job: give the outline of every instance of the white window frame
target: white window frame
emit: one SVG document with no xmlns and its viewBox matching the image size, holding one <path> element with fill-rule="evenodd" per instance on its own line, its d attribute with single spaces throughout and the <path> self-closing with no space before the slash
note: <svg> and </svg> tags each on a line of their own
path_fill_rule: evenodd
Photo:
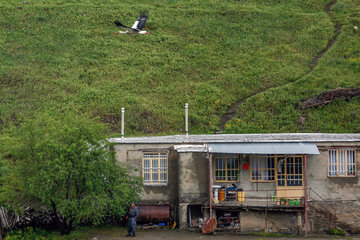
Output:
<svg viewBox="0 0 360 240">
<path fill-rule="evenodd" d="M 356 175 L 356 151 L 353 149 L 330 149 L 328 153 L 329 154 L 328 159 L 328 177 L 355 177 Z"/>
<path fill-rule="evenodd" d="M 144 181 L 144 185 L 167 185 L 168 181 L 168 152 L 143 152 L 142 159 L 142 176 Z"/>
</svg>

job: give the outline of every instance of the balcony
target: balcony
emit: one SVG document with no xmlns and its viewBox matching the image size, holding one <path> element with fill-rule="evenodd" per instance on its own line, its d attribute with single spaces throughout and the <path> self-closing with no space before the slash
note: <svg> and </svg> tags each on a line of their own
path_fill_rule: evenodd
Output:
<svg viewBox="0 0 360 240">
<path fill-rule="evenodd" d="M 288 211 L 296 211 L 300 210 L 304 208 L 304 189 L 294 189 L 288 188 L 290 189 L 257 190 L 245 190 L 241 191 L 235 190 L 229 190 L 221 189 L 213 191 L 213 199 L 212 206 L 213 208 L 234 209 L 240 208 L 247 209 L 261 209 L 265 208 L 270 209 Z"/>
</svg>

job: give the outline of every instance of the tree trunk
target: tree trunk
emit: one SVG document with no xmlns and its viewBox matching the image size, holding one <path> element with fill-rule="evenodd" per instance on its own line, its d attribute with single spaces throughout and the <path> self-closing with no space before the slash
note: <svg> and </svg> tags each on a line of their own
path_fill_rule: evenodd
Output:
<svg viewBox="0 0 360 240">
<path fill-rule="evenodd" d="M 57 212 L 56 205 L 52 200 L 51 203 L 53 209 L 53 213 L 55 216 L 55 220 L 60 232 L 60 235 L 69 235 L 73 228 L 73 219 L 70 219 L 69 221 L 59 213 Z"/>
<path fill-rule="evenodd" d="M 73 228 L 73 220 L 72 218 L 69 222 L 65 217 L 61 216 L 59 217 L 60 213 L 56 218 L 56 221 L 60 231 L 60 235 L 69 235 Z"/>
</svg>

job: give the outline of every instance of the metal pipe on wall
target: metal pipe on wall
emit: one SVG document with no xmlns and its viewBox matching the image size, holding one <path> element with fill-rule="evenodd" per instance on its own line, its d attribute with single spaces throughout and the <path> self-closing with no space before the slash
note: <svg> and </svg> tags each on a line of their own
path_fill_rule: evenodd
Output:
<svg viewBox="0 0 360 240">
<path fill-rule="evenodd" d="M 121 137 L 123 140 L 124 136 L 124 124 L 125 126 L 124 120 L 125 112 L 125 108 L 121 108 Z"/>
<path fill-rule="evenodd" d="M 212 155 L 213 154 L 209 153 L 209 209 L 210 209 L 209 216 L 210 220 L 212 217 Z"/>
<path fill-rule="evenodd" d="M 190 104 L 186 103 L 185 104 L 185 132 L 187 138 L 188 136 L 188 105 Z"/>
<path fill-rule="evenodd" d="M 304 183 L 305 187 L 304 190 L 304 194 L 305 202 L 304 200 L 305 208 L 305 236 L 309 235 L 308 234 L 308 213 L 307 204 L 308 200 L 307 191 L 307 155 L 305 155 L 304 158 Z"/>
</svg>

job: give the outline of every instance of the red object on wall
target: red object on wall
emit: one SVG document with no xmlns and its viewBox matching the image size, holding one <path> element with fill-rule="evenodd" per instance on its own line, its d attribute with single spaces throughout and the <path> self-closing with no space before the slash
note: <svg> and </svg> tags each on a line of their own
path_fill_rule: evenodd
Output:
<svg viewBox="0 0 360 240">
<path fill-rule="evenodd" d="M 242 168 L 248 170 L 249 168 L 249 164 L 247 163 L 243 163 L 243 164 Z"/>
</svg>

